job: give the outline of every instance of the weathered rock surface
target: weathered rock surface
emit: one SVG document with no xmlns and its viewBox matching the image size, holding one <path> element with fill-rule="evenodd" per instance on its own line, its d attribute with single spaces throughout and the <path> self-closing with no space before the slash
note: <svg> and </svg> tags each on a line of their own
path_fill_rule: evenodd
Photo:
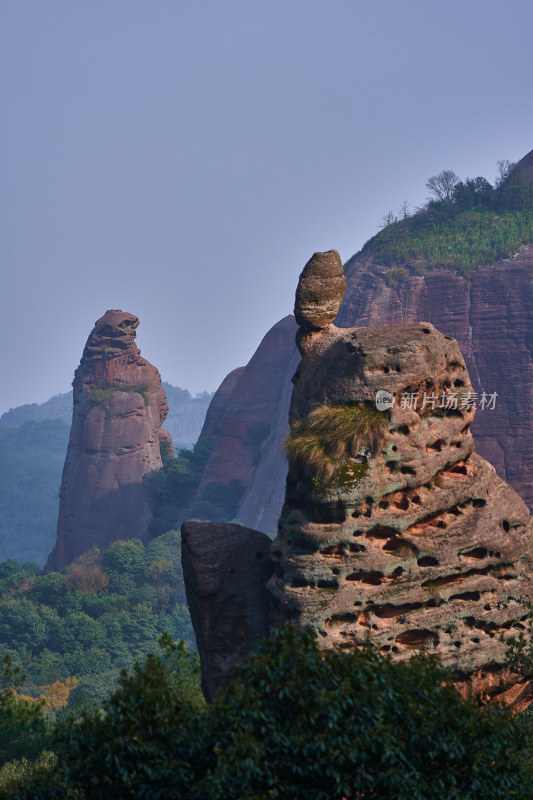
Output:
<svg viewBox="0 0 533 800">
<path fill-rule="evenodd" d="M 292 391 L 291 379 L 300 358 L 293 342 L 297 328 L 293 316 L 287 316 L 275 325 L 266 335 L 247 366 L 233 371 L 225 380 L 213 398 L 200 438 L 214 438 L 214 448 L 206 465 L 195 500 L 200 502 L 207 486 L 212 483 L 228 484 L 232 479 L 240 480 L 247 489 L 255 472 L 261 477 L 263 488 L 261 492 L 245 493 L 236 516 L 242 524 L 275 534 L 285 490 L 286 469 L 280 468 L 280 445 L 287 428 L 287 411 Z"/>
<path fill-rule="evenodd" d="M 182 524 L 182 564 L 188 603 L 201 659 L 202 687 L 206 699 L 211 702 L 220 688 L 226 684 L 232 667 L 241 662 L 246 655 L 261 639 L 268 635 L 269 626 L 268 617 L 269 594 L 265 587 L 272 570 L 268 556 L 271 540 L 264 534 L 235 524 L 192 522 Z"/>
<path fill-rule="evenodd" d="M 426 320 L 458 341 L 479 399 L 483 391 L 498 393 L 494 410 L 478 410 L 473 426 L 477 450 L 533 509 L 533 303 L 533 246 L 523 246 L 513 259 L 476 269 L 469 280 L 449 270 L 432 270 L 424 276 L 417 276 L 411 267 L 403 264 L 408 274 L 395 289 L 387 284 L 387 268 L 370 258 L 355 255 L 345 266 L 347 289 L 335 323 L 340 327 L 359 327 Z M 270 342 L 267 353 L 262 345 L 253 357 L 254 373 L 243 373 L 232 394 L 231 413 L 220 421 L 221 437 L 216 436 L 211 461 L 215 474 L 228 481 L 237 476 L 246 485 L 247 490 L 237 516 L 244 524 L 268 533 L 273 531 L 283 503 L 283 493 L 270 487 L 283 485 L 288 463 L 277 445 L 288 431 L 291 379 L 299 359 L 291 334 L 295 329 L 292 318 L 284 318 L 285 336 L 281 339 L 273 336 L 277 326 L 264 338 Z M 262 423 L 271 424 L 272 438 L 264 440 L 256 465 L 238 455 L 249 448 L 247 433 L 235 417 L 245 402 L 251 408 L 259 406 Z M 262 374 L 263 360 L 270 379 L 268 394 L 264 395 L 264 384 L 253 377 Z"/>
<path fill-rule="evenodd" d="M 320 329 L 334 320 L 339 309 L 346 287 L 346 281 L 340 256 L 336 250 L 331 250 L 327 252 L 318 252 L 314 254 L 305 266 L 300 278 L 296 293 L 294 312 L 297 324 L 305 330 L 311 330 Z"/>
<path fill-rule="evenodd" d="M 104 548 L 117 539 L 144 536 L 151 518 L 142 478 L 148 471 L 162 467 L 160 443 L 164 442 L 171 447 L 170 434 L 160 429 L 169 408 L 158 370 L 143 358 L 135 342 L 136 329 L 140 321 L 134 315 L 117 310 L 110 310 L 97 322 L 87 341 L 73 384 L 73 412 L 72 425 L 60 492 L 60 504 L 56 545 L 48 560 L 47 569 L 59 569 L 94 545 Z"/>
<path fill-rule="evenodd" d="M 300 332 L 299 341 L 303 359 L 297 371 L 290 412 L 293 429 L 316 407 L 347 405 L 366 411 L 373 408 L 377 391 L 385 388 L 396 400 L 391 409 L 382 413 L 382 442 L 344 457 L 344 474 L 324 481 L 293 457 L 278 535 L 271 548 L 276 570 L 268 585 L 275 599 L 275 619 L 313 628 L 322 646 L 362 643 L 368 632 L 382 651 L 402 660 L 421 647 L 439 655 L 444 665 L 453 670 L 465 691 L 474 686 L 496 695 L 510 695 L 525 706 L 533 698 L 533 690 L 504 668 L 505 647 L 499 634 L 522 631 L 527 614 L 526 600 L 533 599 L 533 522 L 524 501 L 495 472 L 492 466 L 475 453 L 471 429 L 475 411 L 470 404 L 472 387 L 458 344 L 425 322 L 354 329 L 326 326 L 321 332 Z"/>
</svg>

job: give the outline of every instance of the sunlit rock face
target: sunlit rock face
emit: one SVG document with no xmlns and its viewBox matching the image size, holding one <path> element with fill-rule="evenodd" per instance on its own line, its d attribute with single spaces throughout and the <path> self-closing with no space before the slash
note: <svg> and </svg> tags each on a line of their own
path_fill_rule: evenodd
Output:
<svg viewBox="0 0 533 800">
<path fill-rule="evenodd" d="M 111 309 L 97 322 L 89 337 L 73 382 L 73 419 L 61 486 L 57 541 L 47 565 L 48 569 L 58 569 L 95 545 L 104 548 L 114 540 L 145 536 L 151 516 L 142 479 L 146 473 L 162 466 L 160 444 L 172 448 L 170 434 L 160 428 L 169 410 L 158 370 L 143 358 L 135 342 L 136 329 L 140 321 L 133 314 Z"/>
<path fill-rule="evenodd" d="M 275 571 L 268 585 L 274 600 L 274 621 L 313 628 L 323 647 L 361 644 L 369 634 L 382 652 L 404 660 L 421 647 L 440 656 L 444 665 L 452 669 L 466 693 L 474 686 L 527 705 L 531 690 L 505 669 L 505 649 L 499 634 L 517 633 L 525 625 L 527 598 L 533 598 L 533 525 L 527 506 L 510 486 L 500 479 L 491 465 L 475 453 L 471 429 L 475 413 L 471 382 L 458 343 L 438 332 L 430 323 L 418 322 L 352 329 L 326 324 L 321 331 L 301 329 L 296 337 L 303 358 L 296 374 L 290 411 L 289 472 L 278 536 L 271 548 Z M 381 389 L 388 392 L 384 410 L 376 411 L 376 396 Z M 349 414 L 368 432 L 354 437 Z M 312 429 L 325 408 L 329 416 L 320 429 Z M 351 435 L 347 441 L 334 441 L 337 423 L 340 437 Z"/>
</svg>

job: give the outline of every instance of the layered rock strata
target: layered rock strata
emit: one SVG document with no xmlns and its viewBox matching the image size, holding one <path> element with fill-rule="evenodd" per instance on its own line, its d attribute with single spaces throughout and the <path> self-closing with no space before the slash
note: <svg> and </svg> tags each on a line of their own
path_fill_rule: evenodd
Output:
<svg viewBox="0 0 533 800">
<path fill-rule="evenodd" d="M 188 603 L 201 659 L 202 688 L 207 701 L 212 702 L 218 690 L 229 681 L 232 667 L 241 662 L 246 655 L 269 632 L 269 596 L 266 585 L 271 573 L 271 564 L 268 557 L 271 541 L 265 534 L 235 524 L 186 522 L 182 525 L 182 562 Z"/>
<path fill-rule="evenodd" d="M 532 690 L 504 669 L 505 649 L 499 634 L 517 633 L 525 627 L 527 600 L 533 598 L 533 523 L 525 503 L 474 450 L 471 428 L 474 417 L 472 386 L 458 343 L 437 331 L 429 322 L 352 329 L 327 325 L 320 331 L 299 330 L 298 341 L 303 358 L 296 374 L 290 412 L 293 443 L 286 497 L 272 554 L 276 569 L 268 585 L 275 599 L 275 619 L 313 628 L 323 647 L 361 643 L 369 633 L 382 652 L 404 660 L 420 647 L 436 654 L 462 680 L 464 690 L 473 685 L 499 695 L 510 691 L 514 702 L 528 703 Z M 315 410 L 327 407 L 366 421 L 366 434 L 336 449 L 339 456 L 332 472 L 328 451 L 308 456 L 298 437 L 311 436 Z M 375 410 L 376 394 L 385 389 L 393 406 L 379 413 Z M 327 430 L 321 429 L 322 442 L 327 441 Z"/>
<path fill-rule="evenodd" d="M 449 270 L 434 269 L 423 276 L 417 275 L 413 265 L 399 264 L 405 273 L 397 287 L 389 286 L 389 269 L 371 257 L 359 255 L 349 260 L 345 266 L 347 289 L 335 322 L 338 327 L 358 327 L 427 320 L 458 342 L 470 374 L 473 387 L 480 399 L 483 392 L 498 394 L 494 410 L 479 410 L 473 424 L 477 450 L 533 509 L 533 326 L 533 245 L 522 246 L 513 259 L 477 268 L 469 279 Z M 237 515 L 243 523 L 268 533 L 273 531 L 282 506 L 283 494 L 279 490 L 287 472 L 287 461 L 278 444 L 288 432 L 291 379 L 299 359 L 296 346 L 274 336 L 279 322 L 265 338 L 271 344 L 267 352 L 262 344 L 253 357 L 255 375 L 267 370 L 270 380 L 268 394 L 249 372 L 243 372 L 232 393 L 231 405 L 219 418 L 219 433 L 215 432 L 210 475 L 224 476 L 226 482 L 237 476 L 248 489 Z M 235 411 L 245 403 L 249 407 L 260 406 L 262 422 L 270 426 L 272 436 L 264 441 L 256 463 L 228 457 L 230 441 L 232 454 L 249 449 L 247 432 L 236 420 Z M 288 333 L 295 330 L 294 320 L 288 317 L 283 321 Z"/>
<path fill-rule="evenodd" d="M 162 466 L 160 444 L 172 449 L 170 434 L 160 428 L 169 409 L 158 370 L 142 357 L 135 340 L 138 317 L 119 310 L 110 310 L 97 321 L 89 337 L 73 382 L 73 419 L 61 485 L 57 540 L 47 565 L 47 569 L 59 569 L 95 545 L 104 548 L 116 539 L 142 537 L 147 533 L 150 515 L 143 479 L 146 473 Z"/>
</svg>

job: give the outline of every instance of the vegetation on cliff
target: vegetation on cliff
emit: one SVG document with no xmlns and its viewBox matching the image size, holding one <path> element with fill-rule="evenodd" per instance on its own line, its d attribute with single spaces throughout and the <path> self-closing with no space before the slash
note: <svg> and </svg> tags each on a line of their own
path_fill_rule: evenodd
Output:
<svg viewBox="0 0 533 800">
<path fill-rule="evenodd" d="M 382 800 L 424 800 L 429 797 L 463 800 L 533 798 L 527 738 L 508 710 L 474 699 L 463 701 L 435 660 L 421 655 L 406 663 L 395 663 L 377 654 L 370 645 L 358 651 L 320 651 L 312 633 L 283 628 L 237 671 L 233 682 L 210 707 L 203 704 L 197 692 L 197 662 L 167 638 L 162 641 L 163 655 L 150 657 L 130 675 L 121 674 L 118 689 L 99 713 L 92 709 L 56 728 L 55 751 L 42 766 L 26 767 L 23 776 L 5 777 L 2 784 L 6 798 L 101 800 L 111 797 L 240 800 L 244 798 L 332 799 L 370 797 Z"/>
<path fill-rule="evenodd" d="M 533 187 L 519 181 L 510 164 L 501 162 L 502 174 L 494 187 L 483 177 L 460 181 L 454 173 L 448 170 L 430 178 L 426 185 L 432 196 L 425 205 L 409 216 L 406 203 L 398 216 L 390 212 L 383 217 L 383 229 L 365 244 L 360 254 L 373 256 L 377 263 L 392 267 L 398 264 L 411 265 L 417 274 L 423 274 L 430 268 L 450 268 L 467 277 L 475 267 L 512 257 L 522 245 L 533 241 Z M 402 277 L 397 269 L 387 274 L 387 281 L 394 289 Z"/>
<path fill-rule="evenodd" d="M 231 520 L 236 513 L 244 488 L 241 482 L 233 479 L 226 485 L 218 482 L 208 484 L 204 489 L 200 501 L 195 499 L 202 475 L 213 446 L 212 439 L 203 438 L 190 450 L 184 448 L 179 451 L 176 457 L 171 457 L 168 453 L 164 454 L 164 464 L 162 469 L 152 471 L 144 478 L 150 494 L 153 517 L 150 526 L 150 535 L 158 535 L 172 528 L 179 529 L 184 519 L 200 519 L 215 522 Z"/>
<path fill-rule="evenodd" d="M 371 406 L 348 404 L 320 406 L 312 410 L 306 419 L 293 422 L 290 431 L 283 444 L 292 463 L 299 468 L 304 475 L 308 475 L 324 482 L 338 476 L 342 468 L 350 458 L 356 458 L 363 449 L 374 451 L 379 447 L 383 439 L 388 423 L 388 416 Z"/>
</svg>

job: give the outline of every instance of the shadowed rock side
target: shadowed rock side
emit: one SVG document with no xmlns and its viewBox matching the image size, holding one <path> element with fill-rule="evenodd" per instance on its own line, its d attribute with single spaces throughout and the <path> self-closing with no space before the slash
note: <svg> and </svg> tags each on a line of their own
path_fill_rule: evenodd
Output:
<svg viewBox="0 0 533 800">
<path fill-rule="evenodd" d="M 134 341 L 139 318 L 118 310 L 110 310 L 98 321 L 89 337 L 73 382 L 73 419 L 61 485 L 57 543 L 48 560 L 47 569 L 59 569 L 94 545 L 104 548 L 117 539 L 143 537 L 147 531 L 150 515 L 142 478 L 148 471 L 162 467 L 160 443 L 165 442 L 172 446 L 170 434 L 160 429 L 169 409 L 158 370 L 142 357 Z"/>
<path fill-rule="evenodd" d="M 221 523 L 185 522 L 182 526 L 182 562 L 187 598 L 201 660 L 202 688 L 206 699 L 211 703 L 220 688 L 228 682 L 228 675 L 232 667 L 241 662 L 246 655 L 260 640 L 269 634 L 268 611 L 269 594 L 265 586 L 272 570 L 268 555 L 271 542 L 265 534 L 238 525 Z"/>
<path fill-rule="evenodd" d="M 269 587 L 273 595 L 276 621 L 312 627 L 323 647 L 361 643 L 369 633 L 382 651 L 404 660 L 420 647 L 439 655 L 444 665 L 453 670 L 466 693 L 474 685 L 522 706 L 531 701 L 531 687 L 504 669 L 505 648 L 498 635 L 523 629 L 527 613 L 526 599 L 533 598 L 533 523 L 525 503 L 475 451 L 471 431 L 475 410 L 460 402 L 473 388 L 458 344 L 428 323 L 408 323 L 348 330 L 329 325 L 319 332 L 298 332 L 302 360 L 295 379 L 291 408 L 290 466 L 279 532 L 271 551 L 275 566 Z M 376 391 L 386 389 L 396 399 L 392 408 L 378 413 L 375 408 Z M 411 395 L 418 395 L 417 408 L 412 407 Z M 459 395 L 457 407 L 451 397 L 453 392 Z"/>
<path fill-rule="evenodd" d="M 287 316 L 275 325 L 267 334 L 247 366 L 233 371 L 225 380 L 213 398 L 200 438 L 214 438 L 214 447 L 203 473 L 195 501 L 201 501 L 206 488 L 212 483 L 228 484 L 232 478 L 239 481 L 247 489 L 257 468 L 262 487 L 261 493 L 244 494 L 236 518 L 243 524 L 274 535 L 284 495 L 286 471 L 280 464 L 280 443 L 287 431 L 287 411 L 292 389 L 291 379 L 299 360 L 299 356 L 294 345 L 296 327 L 293 316 Z"/>
</svg>

